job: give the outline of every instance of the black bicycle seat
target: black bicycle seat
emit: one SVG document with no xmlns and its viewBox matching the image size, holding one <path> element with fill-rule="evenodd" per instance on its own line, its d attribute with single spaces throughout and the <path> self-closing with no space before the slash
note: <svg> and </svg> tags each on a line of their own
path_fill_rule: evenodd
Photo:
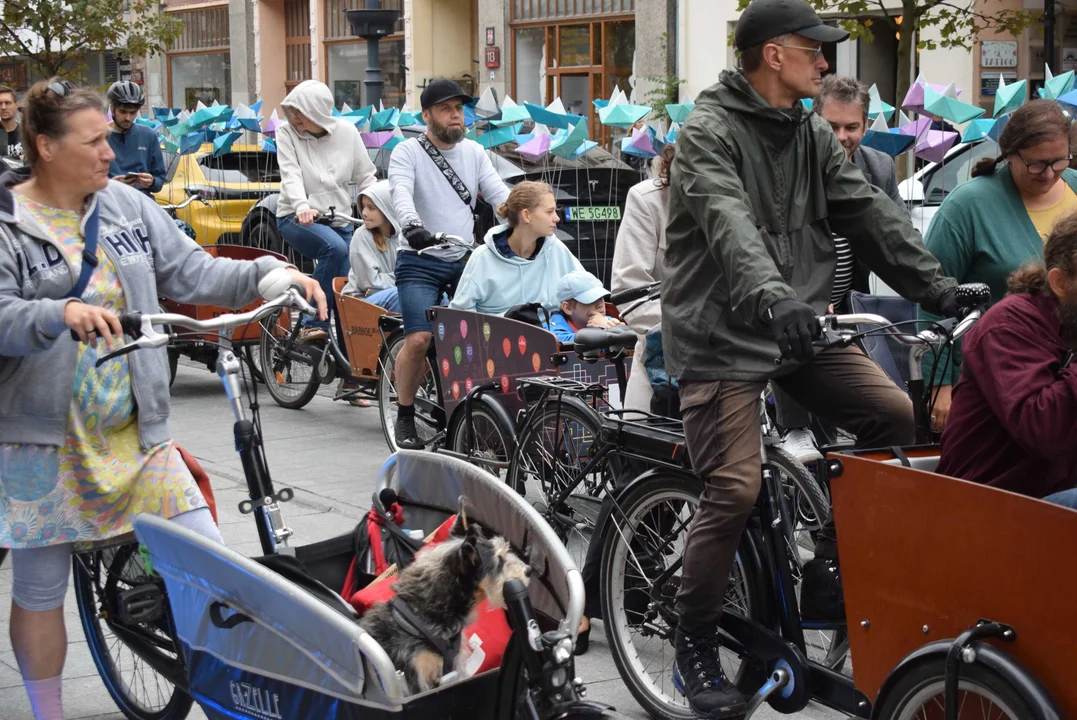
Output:
<svg viewBox="0 0 1077 720">
<path fill-rule="evenodd" d="M 575 351 L 580 354 L 592 354 L 597 352 L 608 351 L 627 350 L 635 347 L 637 340 L 635 332 L 625 325 L 619 325 L 608 329 L 594 328 L 589 327 L 578 330 L 575 336 L 573 346 Z"/>
</svg>

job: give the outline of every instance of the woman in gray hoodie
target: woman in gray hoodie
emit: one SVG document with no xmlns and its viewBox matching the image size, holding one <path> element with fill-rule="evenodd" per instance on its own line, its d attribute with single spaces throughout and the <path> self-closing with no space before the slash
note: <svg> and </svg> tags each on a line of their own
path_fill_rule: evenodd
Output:
<svg viewBox="0 0 1077 720">
<path fill-rule="evenodd" d="M 314 275 L 333 308 L 333 278 L 349 275 L 349 245 L 352 227 L 342 221 L 329 226 L 314 223 L 317 217 L 335 207 L 340 213 L 352 214 L 349 185 L 354 183 L 356 192 L 361 193 L 375 182 L 375 168 L 358 130 L 351 122 L 332 115 L 334 100 L 331 90 L 322 82 L 307 80 L 297 85 L 281 104 L 288 123 L 279 129 L 276 137 L 278 164 L 281 172 L 280 193 L 276 212 L 278 225 L 284 240 L 303 256 L 316 261 Z M 326 339 L 329 323 L 308 319 L 301 338 L 302 342 L 316 342 Z M 338 318 L 336 322 L 338 338 L 344 339 Z"/>
<path fill-rule="evenodd" d="M 61 680 L 67 645 L 63 608 L 74 545 L 92 543 L 129 533 L 137 513 L 152 512 L 220 541 L 205 500 L 169 436 L 169 374 L 165 349 L 136 351 L 96 367 L 96 360 L 123 337 L 117 315 L 123 312 L 157 312 L 159 294 L 186 303 L 240 307 L 258 298 L 258 281 L 284 264 L 270 258 L 241 262 L 212 257 L 181 232 L 153 200 L 127 185 L 109 181 L 108 170 L 113 157 L 102 97 L 54 78 L 31 87 L 26 99 L 24 148 L 31 170 L 6 173 L 0 181 L 0 547 L 10 548 L 13 567 L 11 641 L 36 719 L 62 719 Z M 324 318 L 324 298 L 317 283 L 292 268 L 292 279 L 317 300 Z"/>
</svg>

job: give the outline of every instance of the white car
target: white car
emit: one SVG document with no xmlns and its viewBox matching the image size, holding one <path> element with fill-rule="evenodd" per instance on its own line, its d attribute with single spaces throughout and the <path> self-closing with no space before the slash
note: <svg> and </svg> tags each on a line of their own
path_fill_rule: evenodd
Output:
<svg viewBox="0 0 1077 720">
<path fill-rule="evenodd" d="M 971 178 L 971 172 L 976 163 L 985 158 L 995 158 L 1000 150 L 994 141 L 986 140 L 978 143 L 957 145 L 948 152 L 943 163 L 931 163 L 920 169 L 913 177 L 899 183 L 899 194 L 910 208 L 912 223 L 926 237 L 931 220 L 948 193 Z M 873 274 L 870 280 L 872 294 L 895 296 L 895 292 Z"/>
</svg>

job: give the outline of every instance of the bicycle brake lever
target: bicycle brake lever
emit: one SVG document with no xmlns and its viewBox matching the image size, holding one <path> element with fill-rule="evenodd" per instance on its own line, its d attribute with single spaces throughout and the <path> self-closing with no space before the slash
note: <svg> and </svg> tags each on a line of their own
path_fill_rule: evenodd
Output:
<svg viewBox="0 0 1077 720">
<path fill-rule="evenodd" d="M 134 341 L 114 351 L 107 353 L 103 356 L 99 357 L 95 363 L 95 367 L 100 367 L 105 363 L 120 356 L 130 353 L 139 348 L 139 341 Z"/>
</svg>

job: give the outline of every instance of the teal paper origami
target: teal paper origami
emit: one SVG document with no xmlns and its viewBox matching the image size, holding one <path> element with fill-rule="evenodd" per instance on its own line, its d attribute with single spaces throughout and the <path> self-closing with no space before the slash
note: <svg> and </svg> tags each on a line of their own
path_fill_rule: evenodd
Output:
<svg viewBox="0 0 1077 720">
<path fill-rule="evenodd" d="M 179 154 L 180 147 L 177 141 L 164 137 L 161 144 L 164 152 L 175 155 Z"/>
<path fill-rule="evenodd" d="M 393 132 L 392 137 L 382 146 L 381 150 L 385 152 L 389 152 L 398 145 L 405 139 L 401 131 L 398 126 Z"/>
<path fill-rule="evenodd" d="M 217 105 L 211 107 L 199 109 L 190 117 L 187 123 L 191 130 L 200 130 L 212 124 L 219 122 L 224 122 L 231 118 L 232 114 L 232 110 L 226 105 Z"/>
<path fill-rule="evenodd" d="M 629 104 L 621 104 L 609 106 L 599 111 L 599 120 L 604 125 L 625 129 L 630 128 L 645 117 L 651 112 L 651 107 Z"/>
<path fill-rule="evenodd" d="M 593 106 L 598 110 L 603 109 L 609 105 L 610 100 L 606 99 L 597 99 L 592 101 Z"/>
<path fill-rule="evenodd" d="M 143 126 L 148 127 L 156 131 L 163 126 L 163 123 L 157 120 L 139 117 L 134 121 L 138 124 Z"/>
<path fill-rule="evenodd" d="M 881 115 L 887 123 L 889 122 L 895 112 L 895 108 L 881 100 L 877 86 L 874 83 L 869 89 L 869 110 L 868 115 L 869 119 L 873 121 Z"/>
<path fill-rule="evenodd" d="M 520 128 L 517 124 L 512 126 L 502 127 L 493 129 L 489 129 L 482 134 L 472 138 L 482 146 L 487 149 L 489 149 L 515 141 L 516 134 Z"/>
<path fill-rule="evenodd" d="M 1000 72 L 999 86 L 996 92 L 993 116 L 997 118 L 1010 113 L 1018 108 L 1024 103 L 1027 93 L 1027 80 L 1023 79 L 1010 85 L 1006 85 L 1005 81 Z"/>
<path fill-rule="evenodd" d="M 276 145 L 274 140 L 270 138 L 264 138 L 261 147 L 263 151 L 276 154 L 277 150 Z"/>
<path fill-rule="evenodd" d="M 974 120 L 967 126 L 961 140 L 962 143 L 971 143 L 989 139 L 990 133 L 997 121 L 996 119 L 991 119 L 984 118 Z"/>
<path fill-rule="evenodd" d="M 418 125 L 425 125 L 420 112 L 409 112 L 405 111 L 400 113 L 400 114 L 397 126 L 402 128 L 405 127 L 410 127 Z"/>
<path fill-rule="evenodd" d="M 954 124 L 963 124 L 984 115 L 985 110 L 980 107 L 965 103 L 956 99 L 956 91 L 952 83 L 942 94 L 930 87 L 924 88 L 924 107 L 927 113 L 947 120 Z"/>
<path fill-rule="evenodd" d="M 1006 114 L 996 118 L 995 123 L 988 135 L 989 139 L 997 143 L 999 142 L 1000 135 L 1010 119 L 1010 115 Z"/>
<path fill-rule="evenodd" d="M 1057 99 L 1074 88 L 1075 74 L 1072 70 L 1057 76 L 1053 75 L 1049 67 L 1045 67 L 1045 83 L 1043 87 L 1038 90 L 1039 97 L 1046 99 Z"/>
<path fill-rule="evenodd" d="M 227 132 L 216 137 L 213 141 L 213 156 L 218 157 L 231 151 L 232 146 L 236 139 L 241 137 L 243 133 L 237 132 Z"/>
<path fill-rule="evenodd" d="M 589 138 L 587 125 L 587 121 L 581 118 L 567 135 L 561 136 L 552 142 L 550 148 L 550 152 L 555 155 L 566 159 L 571 158 L 574 154 Z"/>
<path fill-rule="evenodd" d="M 672 104 L 666 104 L 665 109 L 672 122 L 680 123 L 684 123 L 692 109 L 695 107 L 695 103 L 689 102 L 690 103 Z"/>
<path fill-rule="evenodd" d="M 679 126 L 673 125 L 667 133 L 664 139 L 665 144 L 674 144 L 679 134 L 680 128 Z"/>
<path fill-rule="evenodd" d="M 810 111 L 813 106 L 813 98 L 802 98 L 800 101 L 802 105 L 806 110 Z"/>
<path fill-rule="evenodd" d="M 370 128 L 371 132 L 375 132 L 390 131 L 397 126 L 400 115 L 400 110 L 394 107 L 374 114 L 370 122 Z"/>
<path fill-rule="evenodd" d="M 535 123 L 545 125 L 548 127 L 566 129 L 580 123 L 583 119 L 582 116 L 570 113 L 562 113 L 554 112 L 540 106 L 527 103 L 523 104 L 527 110 L 530 117 Z"/>
<path fill-rule="evenodd" d="M 512 106 L 508 107 L 502 107 L 500 118 L 490 121 L 494 126 L 501 127 L 514 124 L 532 119 L 527 107 L 519 106 Z"/>
</svg>

